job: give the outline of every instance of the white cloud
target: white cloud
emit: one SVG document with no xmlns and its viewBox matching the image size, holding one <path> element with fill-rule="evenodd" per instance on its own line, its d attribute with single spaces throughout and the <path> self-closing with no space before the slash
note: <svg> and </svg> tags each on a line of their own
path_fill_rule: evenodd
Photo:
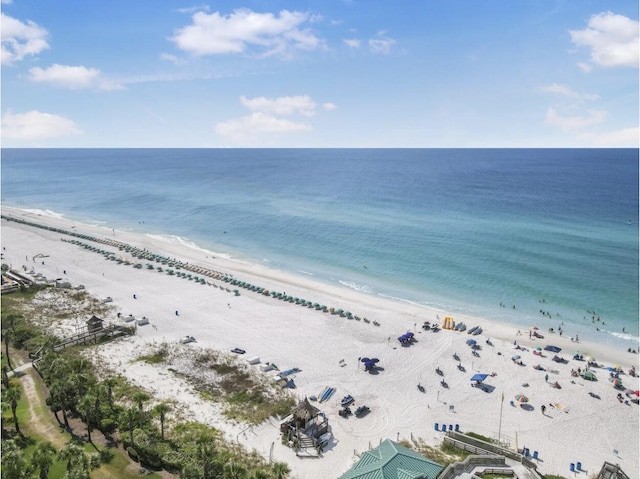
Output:
<svg viewBox="0 0 640 479">
<path fill-rule="evenodd" d="M 252 111 L 255 111 L 282 116 L 288 116 L 298 114 L 305 116 L 311 116 L 315 115 L 316 103 L 307 95 L 301 96 L 288 96 L 271 99 L 264 97 L 258 97 L 251 99 L 241 96 L 240 100 L 242 105 Z"/>
<path fill-rule="evenodd" d="M 214 127 L 214 131 L 219 135 L 235 141 L 250 141 L 256 139 L 256 135 L 265 134 L 279 134 L 305 130 L 311 130 L 311 124 L 295 122 L 287 119 L 278 118 L 261 112 L 254 112 L 247 116 L 218 123 Z"/>
<path fill-rule="evenodd" d="M 161 59 L 172 63 L 175 65 L 183 65 L 187 63 L 184 59 L 181 58 L 174 55 L 165 53 L 161 53 L 160 56 Z"/>
<path fill-rule="evenodd" d="M 95 88 L 103 90 L 112 90 L 124 88 L 119 83 L 102 78 L 100 70 L 81 66 L 74 66 L 55 64 L 46 69 L 36 67 L 29 69 L 29 79 L 35 82 L 48 83 L 73 90 L 78 89 Z"/>
<path fill-rule="evenodd" d="M 385 37 L 383 38 L 375 38 L 369 39 L 368 43 L 370 48 L 371 52 L 379 54 L 389 54 L 393 45 L 397 42 L 395 39 Z"/>
<path fill-rule="evenodd" d="M 591 94 L 579 93 L 565 86 L 555 83 L 548 85 L 541 88 L 542 92 L 555 94 L 571 98 L 580 99 L 595 100 L 599 99 L 599 96 L 595 94 Z"/>
<path fill-rule="evenodd" d="M 585 73 L 589 73 L 593 68 L 592 65 L 589 64 L 584 62 L 578 62 L 577 64 L 580 69 Z"/>
<path fill-rule="evenodd" d="M 312 124 L 305 122 L 294 121 L 283 117 L 295 115 L 309 117 L 316 115 L 317 103 L 307 95 L 298 95 L 273 98 L 260 97 L 250 98 L 240 96 L 240 103 L 252 113 L 237 119 L 232 119 L 215 124 L 213 129 L 216 134 L 234 142 L 249 144 L 275 144 L 277 139 L 275 135 L 279 135 L 312 129 Z M 329 111 L 338 107 L 332 103 L 322 103 L 322 109 Z"/>
<path fill-rule="evenodd" d="M 76 126 L 74 122 L 66 118 L 56 115 L 33 110 L 25 113 L 13 113 L 7 110 L 2 116 L 1 124 L 2 137 L 6 139 L 29 140 L 34 140 L 75 135 L 81 135 L 83 132 Z"/>
<path fill-rule="evenodd" d="M 593 134 L 583 134 L 579 135 L 580 139 L 596 146 L 605 147 L 629 147 L 638 148 L 640 145 L 640 128 L 636 127 L 632 127 L 616 131 Z"/>
<path fill-rule="evenodd" d="M 348 46 L 352 48 L 359 48 L 361 44 L 361 41 L 358 39 L 343 39 L 343 42 Z"/>
<path fill-rule="evenodd" d="M 578 130 L 593 125 L 601 123 L 607 118 L 607 112 L 602 110 L 590 110 L 586 116 L 562 116 L 552 107 L 550 107 L 547 112 L 545 120 L 547 124 L 557 127 L 563 130 Z"/>
<path fill-rule="evenodd" d="M 31 81 L 38 82 L 50 83 L 70 89 L 76 89 L 89 88 L 93 86 L 94 82 L 100 74 L 99 70 L 92 68 L 87 68 L 83 66 L 72 66 L 55 64 L 46 69 L 36 67 L 29 69 L 29 78 Z"/>
<path fill-rule="evenodd" d="M 47 30 L 30 21 L 24 23 L 3 13 L 0 13 L 1 49 L 0 60 L 3 64 L 8 65 L 21 60 L 28 55 L 36 55 L 42 51 L 50 48 L 46 40 L 48 34 Z"/>
<path fill-rule="evenodd" d="M 589 47 L 591 51 L 591 63 L 607 67 L 624 66 L 638 67 L 640 51 L 639 44 L 639 22 L 624 16 L 615 14 L 609 11 L 596 14 L 591 16 L 586 29 L 582 30 L 570 30 L 571 39 L 576 45 Z"/>
<path fill-rule="evenodd" d="M 207 13 L 210 9 L 209 5 L 204 4 L 200 4 L 202 5 L 191 6 L 193 7 L 178 8 L 176 11 L 180 13 L 193 13 L 199 11 L 207 11 Z"/>
<path fill-rule="evenodd" d="M 193 23 L 177 30 L 171 40 L 181 49 L 196 55 L 209 55 L 243 53 L 253 48 L 263 56 L 280 55 L 287 56 L 292 49 L 312 50 L 324 46 L 324 42 L 313 34 L 308 28 L 302 28 L 303 24 L 316 22 L 319 17 L 307 13 L 283 10 L 277 15 L 270 13 L 257 13 L 247 9 L 238 9 L 226 16 L 216 12 L 209 14 L 198 12 L 192 16 Z"/>
</svg>

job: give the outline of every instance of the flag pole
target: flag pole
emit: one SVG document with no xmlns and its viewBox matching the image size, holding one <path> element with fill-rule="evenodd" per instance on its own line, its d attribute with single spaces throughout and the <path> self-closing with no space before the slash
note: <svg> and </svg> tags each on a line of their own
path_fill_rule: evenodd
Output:
<svg viewBox="0 0 640 479">
<path fill-rule="evenodd" d="M 502 417 L 504 398 L 504 393 L 503 391 L 501 398 L 500 416 L 499 421 L 499 428 L 498 439 L 499 445 L 501 442 L 501 429 Z"/>
</svg>

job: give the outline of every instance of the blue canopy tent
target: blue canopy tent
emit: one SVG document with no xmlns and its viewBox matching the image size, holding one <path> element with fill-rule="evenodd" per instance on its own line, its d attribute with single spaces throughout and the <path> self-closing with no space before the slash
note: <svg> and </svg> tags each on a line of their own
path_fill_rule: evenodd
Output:
<svg viewBox="0 0 640 479">
<path fill-rule="evenodd" d="M 471 381 L 475 381 L 480 382 L 484 381 L 489 375 L 487 374 L 483 374 L 480 373 L 476 374 L 471 377 Z"/>
<path fill-rule="evenodd" d="M 379 362 L 379 358 L 368 358 L 364 357 L 366 358 L 361 358 L 361 360 L 364 364 L 365 368 L 365 370 L 370 370 L 375 367 L 375 364 Z"/>
<path fill-rule="evenodd" d="M 400 343 L 405 344 L 411 343 L 413 340 L 413 336 L 415 335 L 411 332 L 408 332 L 404 334 L 397 338 Z"/>
<path fill-rule="evenodd" d="M 476 340 L 472 339 L 468 339 L 466 342 L 467 345 L 475 345 L 477 343 Z"/>
<path fill-rule="evenodd" d="M 561 350 L 561 348 L 552 345 L 548 345 L 544 347 L 544 350 L 549 351 L 556 353 L 559 353 Z"/>
</svg>

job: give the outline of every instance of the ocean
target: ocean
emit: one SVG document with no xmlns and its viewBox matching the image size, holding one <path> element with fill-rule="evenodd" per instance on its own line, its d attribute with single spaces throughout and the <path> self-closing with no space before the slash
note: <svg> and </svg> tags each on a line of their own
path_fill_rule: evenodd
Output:
<svg viewBox="0 0 640 479">
<path fill-rule="evenodd" d="M 569 334 L 619 347 L 638 349 L 639 328 L 638 149 L 2 149 L 1 178 L 2 205 L 45 210 L 76 220 L 152 235 L 176 237 L 217 254 L 225 254 L 367 293 L 439 308 L 455 316 L 462 313 L 490 318 L 527 329 L 534 324 L 544 330 L 561 326 Z"/>
</svg>

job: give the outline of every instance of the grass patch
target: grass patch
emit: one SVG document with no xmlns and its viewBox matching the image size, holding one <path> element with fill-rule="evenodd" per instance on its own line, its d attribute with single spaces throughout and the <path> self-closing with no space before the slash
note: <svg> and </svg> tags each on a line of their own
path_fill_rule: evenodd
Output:
<svg viewBox="0 0 640 479">
<path fill-rule="evenodd" d="M 166 362 L 166 361 L 169 356 L 168 344 L 163 343 L 154 351 L 151 354 L 140 356 L 135 361 L 142 361 L 149 364 L 158 364 Z"/>
<path fill-rule="evenodd" d="M 495 444 L 498 442 L 495 440 L 476 433 L 472 432 L 468 432 L 464 434 L 470 437 L 472 437 L 491 444 Z"/>
<path fill-rule="evenodd" d="M 422 439 L 418 439 L 416 442 L 412 443 L 408 441 L 401 441 L 400 444 L 417 452 L 439 464 L 445 467 L 456 462 L 462 461 L 472 454 L 471 452 L 458 448 L 452 444 L 443 441 L 439 447 L 433 447 L 425 444 Z"/>
</svg>

